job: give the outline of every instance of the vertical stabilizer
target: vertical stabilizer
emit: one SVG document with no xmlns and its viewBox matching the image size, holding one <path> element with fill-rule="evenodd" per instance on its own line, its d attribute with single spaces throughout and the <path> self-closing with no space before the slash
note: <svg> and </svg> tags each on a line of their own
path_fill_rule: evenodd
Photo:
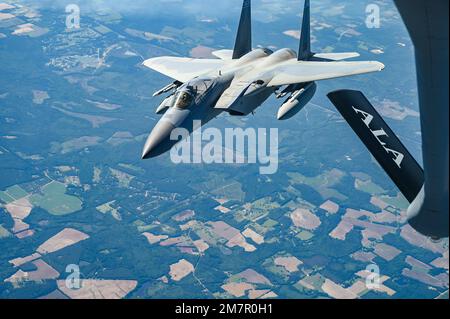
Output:
<svg viewBox="0 0 450 319">
<path fill-rule="evenodd" d="M 311 36 L 310 13 L 310 0 L 305 0 L 305 4 L 304 9 L 302 26 L 301 33 L 299 50 L 298 57 L 298 61 L 305 61 L 310 59 L 314 55 L 311 51 Z"/>
<path fill-rule="evenodd" d="M 251 15 L 251 0 L 244 0 L 243 5 L 239 26 L 238 32 L 234 49 L 233 55 L 233 59 L 238 59 L 248 53 L 252 50 L 252 38 Z"/>
</svg>

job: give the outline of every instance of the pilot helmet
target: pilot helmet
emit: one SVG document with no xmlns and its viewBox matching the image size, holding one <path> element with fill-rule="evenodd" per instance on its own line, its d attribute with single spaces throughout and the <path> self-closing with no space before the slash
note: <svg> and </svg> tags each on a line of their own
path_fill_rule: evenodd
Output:
<svg viewBox="0 0 450 319">
<path fill-rule="evenodd" d="M 194 100 L 194 96 L 192 91 L 187 88 L 185 88 L 181 90 L 176 94 L 174 106 L 179 109 L 187 109 L 192 104 Z"/>
</svg>

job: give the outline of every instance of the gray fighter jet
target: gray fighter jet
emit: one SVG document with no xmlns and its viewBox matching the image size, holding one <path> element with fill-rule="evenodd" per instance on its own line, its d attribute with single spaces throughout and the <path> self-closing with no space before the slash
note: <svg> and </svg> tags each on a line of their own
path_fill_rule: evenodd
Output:
<svg viewBox="0 0 450 319">
<path fill-rule="evenodd" d="M 200 59 L 173 57 L 161 57 L 145 60 L 144 65 L 173 79 L 175 81 L 154 94 L 154 96 L 165 94 L 169 95 L 157 109 L 157 114 L 164 114 L 151 133 L 145 145 L 142 156 L 143 159 L 153 158 L 165 153 L 180 141 L 171 139 L 171 133 L 176 128 L 183 128 L 191 133 L 198 128 L 193 126 L 199 121 L 204 125 L 225 111 L 232 116 L 245 116 L 250 114 L 261 105 L 274 93 L 279 98 L 287 98 L 278 111 L 277 120 L 289 119 L 298 113 L 312 98 L 317 90 L 316 81 L 332 79 L 380 71 L 384 69 L 384 64 L 375 61 L 353 62 L 342 61 L 351 58 L 358 57 L 359 53 L 325 53 L 319 54 L 311 52 L 310 29 L 310 1 L 306 0 L 304 10 L 299 52 L 286 48 L 275 52 L 264 48 L 252 49 L 251 16 L 251 0 L 244 0 L 238 32 L 234 50 L 221 50 L 213 53 L 218 59 Z"/>
</svg>

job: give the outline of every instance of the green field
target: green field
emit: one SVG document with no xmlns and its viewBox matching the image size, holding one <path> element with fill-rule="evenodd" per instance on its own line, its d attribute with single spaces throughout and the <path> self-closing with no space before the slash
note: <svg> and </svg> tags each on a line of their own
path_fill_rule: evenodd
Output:
<svg viewBox="0 0 450 319">
<path fill-rule="evenodd" d="M 344 201 L 348 198 L 332 187 L 336 187 L 347 174 L 337 169 L 333 169 L 324 173 L 315 177 L 308 177 L 296 172 L 286 173 L 290 179 L 290 183 L 293 185 L 305 184 L 316 190 L 322 197 L 324 199 L 335 198 L 342 201 Z"/>
<path fill-rule="evenodd" d="M 401 193 L 398 193 L 397 197 L 384 196 L 380 197 L 384 202 L 396 208 L 401 210 L 405 210 L 408 209 L 409 205 L 408 201 L 405 198 Z"/>
<path fill-rule="evenodd" d="M 76 197 L 66 194 L 66 187 L 64 184 L 57 182 L 52 182 L 42 188 L 42 194 L 35 194 L 31 196 L 30 201 L 34 206 L 38 206 L 47 211 L 51 214 L 57 216 L 62 216 L 74 213 L 82 209 L 82 201 Z"/>
<path fill-rule="evenodd" d="M 110 213 L 116 220 L 121 221 L 122 219 L 120 212 L 115 208 L 113 206 L 116 202 L 117 201 L 112 201 L 99 206 L 95 209 L 103 214 L 106 214 Z"/>
<path fill-rule="evenodd" d="M 272 228 L 276 227 L 279 223 L 276 221 L 271 219 L 267 219 L 269 220 L 266 220 L 262 226 L 266 228 Z"/>
<path fill-rule="evenodd" d="M 0 200 L 7 204 L 8 204 L 14 201 L 14 200 L 10 195 L 9 196 L 7 192 L 0 192 Z"/>
<path fill-rule="evenodd" d="M 325 278 L 319 274 L 315 274 L 315 275 L 310 276 L 303 279 L 305 283 L 306 283 L 315 288 L 313 289 L 320 292 L 322 291 L 322 287 L 325 282 Z M 300 291 L 308 291 L 309 289 L 304 287 L 304 286 L 299 283 L 293 286 Z"/>
<path fill-rule="evenodd" d="M 19 186 L 15 185 L 6 189 L 5 191 L 0 192 L 0 200 L 1 200 L 7 204 L 8 204 L 14 201 L 22 198 L 27 196 L 29 194 Z"/>
<path fill-rule="evenodd" d="M 242 184 L 235 180 L 229 180 L 224 177 L 225 176 L 213 175 L 212 174 L 207 177 L 204 182 L 200 183 L 193 183 L 189 185 L 191 187 L 196 190 L 201 191 L 207 189 L 213 195 L 217 197 L 221 197 L 226 198 L 229 200 L 235 200 L 241 202 L 244 200 L 246 195 L 242 188 Z"/>
<path fill-rule="evenodd" d="M 355 179 L 355 188 L 360 191 L 367 193 L 370 195 L 374 195 L 385 194 L 387 191 L 383 189 L 383 188 L 376 184 L 371 180 L 363 181 L 359 179 Z"/>
<path fill-rule="evenodd" d="M 11 236 L 11 233 L 1 225 L 0 226 L 0 239 L 6 238 Z"/>
<path fill-rule="evenodd" d="M 310 232 L 305 230 L 303 230 L 299 233 L 298 233 L 296 237 L 299 239 L 303 241 L 307 241 L 313 238 L 314 236 L 315 235 Z"/>
</svg>

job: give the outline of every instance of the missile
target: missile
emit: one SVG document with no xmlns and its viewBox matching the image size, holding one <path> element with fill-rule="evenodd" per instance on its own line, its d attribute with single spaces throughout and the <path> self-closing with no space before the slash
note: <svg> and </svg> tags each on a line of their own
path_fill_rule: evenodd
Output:
<svg viewBox="0 0 450 319">
<path fill-rule="evenodd" d="M 175 97 L 175 94 L 173 94 L 171 95 L 165 99 L 164 100 L 159 106 L 156 111 L 156 114 L 164 114 L 167 110 L 168 109 L 173 105 Z"/>
<path fill-rule="evenodd" d="M 153 94 L 153 97 L 155 97 L 168 92 L 174 89 L 179 87 L 181 83 L 177 81 L 176 81 L 172 83 L 159 90 Z"/>
<path fill-rule="evenodd" d="M 284 97 L 290 93 L 291 93 L 295 91 L 299 90 L 304 87 L 304 84 L 292 84 L 288 86 L 287 86 L 284 90 L 276 95 L 276 98 L 279 99 Z"/>
<path fill-rule="evenodd" d="M 299 112 L 308 104 L 315 94 L 317 89 L 317 86 L 315 82 L 311 82 L 305 86 L 301 89 L 293 92 L 292 94 L 285 102 L 280 108 L 277 115 L 277 120 L 286 120 L 291 118 Z"/>
</svg>

